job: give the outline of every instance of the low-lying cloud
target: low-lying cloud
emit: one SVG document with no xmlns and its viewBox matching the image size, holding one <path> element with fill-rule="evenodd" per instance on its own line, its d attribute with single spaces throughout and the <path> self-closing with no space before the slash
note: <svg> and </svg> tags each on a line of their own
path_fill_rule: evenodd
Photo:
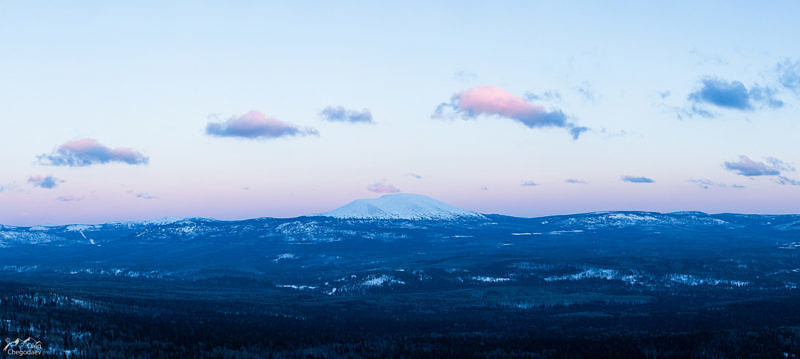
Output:
<svg viewBox="0 0 800 359">
<path fill-rule="evenodd" d="M 82 201 L 86 197 L 82 195 L 79 196 L 75 195 L 63 195 L 65 196 L 60 196 L 56 198 L 57 201 L 64 202 L 73 202 Z"/>
<path fill-rule="evenodd" d="M 58 166 L 83 167 L 96 164 L 117 163 L 122 163 L 132 165 L 144 165 L 149 162 L 149 158 L 138 151 L 128 148 L 110 148 L 91 138 L 78 139 L 80 140 L 69 141 L 62 144 L 49 154 L 43 154 L 38 156 L 38 162 L 43 165 Z"/>
<path fill-rule="evenodd" d="M 621 176 L 621 180 L 625 182 L 634 183 L 654 183 L 654 180 L 650 178 L 641 176 Z"/>
<path fill-rule="evenodd" d="M 379 182 L 377 183 L 371 184 L 367 186 L 367 190 L 377 193 L 396 193 L 401 191 L 390 183 L 383 182 Z"/>
<path fill-rule="evenodd" d="M 439 104 L 431 118 L 450 118 L 459 117 L 466 120 L 476 118 L 481 115 L 502 117 L 516 121 L 530 128 L 556 127 L 568 129 L 574 140 L 589 128 L 578 126 L 570 122 L 564 112 L 559 109 L 547 110 L 541 106 L 531 104 L 520 98 L 496 86 L 481 86 L 463 91 L 451 97 L 450 101 Z"/>
<path fill-rule="evenodd" d="M 367 109 L 359 110 L 361 111 L 348 109 L 341 106 L 329 106 L 322 110 L 320 113 L 321 118 L 326 121 L 335 122 L 364 123 L 374 124 L 371 112 Z"/>
<path fill-rule="evenodd" d="M 220 137 L 229 137 L 249 139 L 267 139 L 283 137 L 298 136 L 318 135 L 318 130 L 311 128 L 301 128 L 295 125 L 272 118 L 268 118 L 262 113 L 258 111 L 251 111 L 241 116 L 232 117 L 224 121 L 218 122 L 209 122 L 206 126 L 205 133 L 211 136 Z"/>
<path fill-rule="evenodd" d="M 692 183 L 704 189 L 721 188 L 733 188 L 738 189 L 745 187 L 740 185 L 735 184 L 729 185 L 723 183 L 719 183 L 708 179 L 691 179 L 687 181 Z"/>
</svg>

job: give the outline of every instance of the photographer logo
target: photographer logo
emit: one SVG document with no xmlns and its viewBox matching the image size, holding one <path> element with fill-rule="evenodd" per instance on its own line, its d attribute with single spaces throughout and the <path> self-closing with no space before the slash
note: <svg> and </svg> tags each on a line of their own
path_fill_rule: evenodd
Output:
<svg viewBox="0 0 800 359">
<path fill-rule="evenodd" d="M 36 355 L 42 355 L 42 345 L 41 341 L 29 337 L 23 340 L 19 338 L 12 340 L 10 338 L 6 338 L 6 344 L 3 348 L 3 352 L 4 352 L 11 356 L 16 356 L 20 357 Z"/>
</svg>

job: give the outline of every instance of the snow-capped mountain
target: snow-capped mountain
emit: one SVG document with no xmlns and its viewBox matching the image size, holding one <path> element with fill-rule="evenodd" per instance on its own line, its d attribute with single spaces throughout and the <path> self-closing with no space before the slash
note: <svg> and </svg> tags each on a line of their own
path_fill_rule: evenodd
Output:
<svg viewBox="0 0 800 359">
<path fill-rule="evenodd" d="M 479 213 L 458 208 L 424 195 L 412 194 L 387 194 L 375 199 L 359 199 L 337 209 L 319 215 L 340 218 L 367 219 L 451 219 L 466 217 L 481 218 L 484 217 Z"/>
</svg>

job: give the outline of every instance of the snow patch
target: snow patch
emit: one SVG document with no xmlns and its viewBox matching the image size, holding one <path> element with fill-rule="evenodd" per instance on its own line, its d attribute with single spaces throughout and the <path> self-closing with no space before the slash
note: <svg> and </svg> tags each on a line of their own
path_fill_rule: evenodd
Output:
<svg viewBox="0 0 800 359">
<path fill-rule="evenodd" d="M 379 276 L 373 275 L 368 276 L 361 284 L 362 286 L 369 287 L 380 287 L 386 285 L 390 286 L 396 284 L 403 285 L 407 284 L 403 281 L 395 279 L 393 276 L 383 274 Z"/>
<path fill-rule="evenodd" d="M 501 277 L 481 276 L 472 276 L 470 279 L 477 281 L 488 283 L 496 283 L 507 282 L 511 281 L 511 278 L 505 277 Z"/>
</svg>

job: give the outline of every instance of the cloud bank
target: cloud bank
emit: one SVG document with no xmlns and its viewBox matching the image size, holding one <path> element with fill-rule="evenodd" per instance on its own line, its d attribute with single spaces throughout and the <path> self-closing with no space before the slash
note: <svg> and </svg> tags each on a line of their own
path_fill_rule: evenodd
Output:
<svg viewBox="0 0 800 359">
<path fill-rule="evenodd" d="M 38 162 L 43 165 L 79 167 L 117 162 L 132 165 L 143 165 L 148 164 L 149 158 L 138 151 L 128 148 L 111 148 L 106 146 L 91 138 L 86 138 L 77 140 L 66 142 L 49 154 L 43 154 L 38 156 Z"/>
<path fill-rule="evenodd" d="M 622 181 L 632 183 L 654 183 L 654 180 L 651 179 L 647 177 L 639 176 L 622 176 L 621 179 Z"/>
<path fill-rule="evenodd" d="M 52 176 L 42 176 L 38 175 L 36 176 L 32 176 L 28 178 L 27 182 L 32 184 L 33 186 L 45 189 L 50 189 L 55 188 L 59 184 L 65 182 L 64 181 Z"/>
<path fill-rule="evenodd" d="M 301 128 L 295 125 L 272 118 L 268 118 L 262 113 L 258 111 L 251 111 L 239 117 L 232 117 L 225 121 L 219 122 L 209 122 L 206 126 L 205 133 L 211 136 L 220 137 L 229 137 L 249 139 L 266 139 L 293 136 L 297 136 L 318 135 L 317 130 L 312 128 Z"/>
<path fill-rule="evenodd" d="M 544 107 L 531 104 L 520 98 L 496 86 L 481 86 L 463 91 L 453 96 L 449 102 L 439 104 L 431 118 L 448 118 L 459 117 L 463 119 L 473 119 L 481 115 L 502 117 L 516 121 L 530 128 L 555 127 L 568 129 L 575 140 L 583 133 L 589 129 L 585 127 L 580 127 L 568 121 L 567 117 L 559 108 L 548 112 Z"/>
<path fill-rule="evenodd" d="M 377 193 L 395 193 L 400 192 L 400 190 L 391 184 L 383 182 L 381 182 L 377 183 L 371 184 L 367 186 L 367 190 Z"/>
<path fill-rule="evenodd" d="M 328 106 L 319 113 L 323 120 L 333 122 L 365 123 L 374 123 L 372 115 L 368 109 L 364 109 L 360 111 L 347 109 L 341 106 Z"/>
</svg>

